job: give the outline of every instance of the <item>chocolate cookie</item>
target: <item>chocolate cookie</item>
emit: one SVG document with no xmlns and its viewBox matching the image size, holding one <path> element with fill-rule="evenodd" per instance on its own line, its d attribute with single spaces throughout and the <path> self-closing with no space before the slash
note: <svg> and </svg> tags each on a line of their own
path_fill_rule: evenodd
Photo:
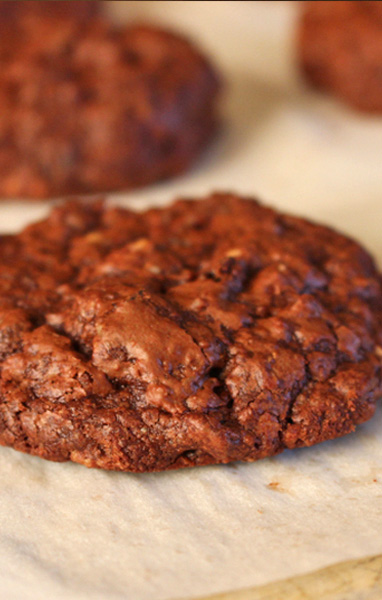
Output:
<svg viewBox="0 0 382 600">
<path fill-rule="evenodd" d="M 130 25 L 122 27 L 113 26 L 105 17 L 93 16 L 95 2 L 4 2 L 0 7 L 0 197 L 46 197 L 74 193 L 91 193 L 103 190 L 127 189 L 177 174 L 188 168 L 210 139 L 216 127 L 215 108 L 219 86 L 216 75 L 204 57 L 187 41 L 181 37 L 152 27 Z M 81 5 L 74 11 L 71 5 Z"/>
<path fill-rule="evenodd" d="M 0 365 L 0 443 L 55 461 L 73 460 L 91 467 L 129 471 L 151 471 L 240 460 L 250 461 L 280 453 L 283 449 L 307 446 L 346 434 L 373 415 L 376 399 L 381 390 L 381 333 L 382 297 L 379 276 L 369 255 L 355 242 L 330 229 L 268 209 L 254 201 L 218 193 L 203 201 L 182 200 L 169 207 L 139 214 L 120 208 L 72 202 L 54 209 L 46 220 L 0 240 Z"/>
<path fill-rule="evenodd" d="M 304 7 L 299 30 L 299 52 L 301 65 L 305 75 L 313 85 L 334 94 L 355 107 L 365 111 L 382 112 L 382 81 L 380 74 L 382 63 L 382 4 L 378 1 L 310 1 L 301 3 Z"/>
<path fill-rule="evenodd" d="M 66 19 L 71 18 L 77 20 L 87 20 L 100 12 L 101 2 L 90 0 L 61 0 L 57 1 L 45 0 L 0 0 L 0 27 L 13 27 L 19 19 L 34 17 L 44 18 L 49 16 L 49 18 Z"/>
</svg>

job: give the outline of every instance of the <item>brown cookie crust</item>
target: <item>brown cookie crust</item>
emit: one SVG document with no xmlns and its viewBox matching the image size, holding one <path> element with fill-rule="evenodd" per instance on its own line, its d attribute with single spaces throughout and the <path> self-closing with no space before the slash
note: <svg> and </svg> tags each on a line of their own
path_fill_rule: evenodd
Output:
<svg viewBox="0 0 382 600">
<path fill-rule="evenodd" d="M 18 235 L 0 237 L 0 443 L 52 460 L 72 460 L 91 467 L 140 472 L 242 460 L 249 461 L 279 453 L 286 448 L 305 446 L 344 435 L 372 416 L 381 387 L 381 332 L 382 296 L 379 276 L 369 255 L 357 243 L 328 228 L 276 212 L 254 201 L 227 194 L 215 194 L 203 201 L 180 200 L 168 208 L 136 213 L 121 208 L 73 202 L 55 208 L 46 220 L 26 228 Z"/>
<path fill-rule="evenodd" d="M 382 59 L 382 4 L 378 1 L 306 1 L 298 4 L 304 6 L 298 33 L 298 47 L 300 64 L 305 76 L 316 87 L 334 94 L 352 106 L 368 112 L 382 112 L 382 81 L 380 74 Z"/>
<path fill-rule="evenodd" d="M 195 47 L 182 37 L 148 26 L 130 25 L 118 27 L 111 24 L 106 17 L 86 15 L 86 9 L 69 10 L 72 2 L 18 2 L 32 7 L 0 10 L 0 196 L 42 198 L 76 193 L 81 194 L 132 188 L 175 175 L 187 169 L 207 144 L 216 128 L 216 104 L 219 85 L 216 74 L 208 62 Z M 68 10 L 53 10 L 54 6 L 68 4 Z M 73 2 L 80 5 L 99 4 L 94 2 Z M 41 4 L 50 5 L 46 11 L 39 8 Z"/>
</svg>

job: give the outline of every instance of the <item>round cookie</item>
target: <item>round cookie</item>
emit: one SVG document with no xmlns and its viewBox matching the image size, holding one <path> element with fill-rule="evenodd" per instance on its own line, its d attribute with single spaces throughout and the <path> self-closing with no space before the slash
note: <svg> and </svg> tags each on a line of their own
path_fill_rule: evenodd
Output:
<svg viewBox="0 0 382 600">
<path fill-rule="evenodd" d="M 300 65 L 307 79 L 316 87 L 334 94 L 349 104 L 359 109 L 370 112 L 382 112 L 382 81 L 380 75 L 382 60 L 382 3 L 377 1 L 344 1 L 338 2 L 308 1 L 299 4 L 304 6 L 298 33 L 298 48 Z"/>
<path fill-rule="evenodd" d="M 47 219 L 0 240 L 0 443 L 47 459 L 78 462 L 90 467 L 141 472 L 243 460 L 250 461 L 279 453 L 286 448 L 308 446 L 349 433 L 372 416 L 381 387 L 382 297 L 380 279 L 370 256 L 357 243 L 328 228 L 276 212 L 252 200 L 228 194 L 215 194 L 203 201 L 181 200 L 169 207 L 138 214 L 121 208 L 73 202 L 55 208 Z"/>
<path fill-rule="evenodd" d="M 219 85 L 216 74 L 208 62 L 193 45 L 181 37 L 152 27 L 132 25 L 118 27 L 86 7 L 100 4 L 95 2 L 50 2 L 9 2 L 20 6 L 12 10 L 0 6 L 0 197 L 42 198 L 75 193 L 79 194 L 136 187 L 180 173 L 189 167 L 210 140 L 216 127 L 215 111 Z M 70 9 L 72 4 L 81 6 L 79 10 Z"/>
</svg>

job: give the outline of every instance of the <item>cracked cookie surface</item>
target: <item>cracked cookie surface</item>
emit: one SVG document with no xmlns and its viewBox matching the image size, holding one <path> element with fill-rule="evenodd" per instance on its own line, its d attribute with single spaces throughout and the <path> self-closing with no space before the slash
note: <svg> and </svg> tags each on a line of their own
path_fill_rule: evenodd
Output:
<svg viewBox="0 0 382 600">
<path fill-rule="evenodd" d="M 182 37 L 151 26 L 129 24 L 121 26 L 113 25 L 97 8 L 102 2 L 20 2 L 0 2 L 0 197 L 39 198 L 132 188 L 175 175 L 187 169 L 209 142 L 216 128 L 216 104 L 219 87 L 218 79 L 212 67 L 198 49 Z"/>
<path fill-rule="evenodd" d="M 352 432 L 356 425 L 372 417 L 381 387 L 381 330 L 382 298 L 380 277 L 369 254 L 355 242 L 326 227 L 277 212 L 252 200 L 228 194 L 215 194 L 202 201 L 181 200 L 168 207 L 139 213 L 98 203 L 69 202 L 54 209 L 45 221 L 26 227 L 20 234 L 0 236 L 0 443 L 55 461 L 73 460 L 91 467 L 140 472 L 242 460 L 249 461 L 279 453 L 282 449 L 307 446 Z"/>
</svg>

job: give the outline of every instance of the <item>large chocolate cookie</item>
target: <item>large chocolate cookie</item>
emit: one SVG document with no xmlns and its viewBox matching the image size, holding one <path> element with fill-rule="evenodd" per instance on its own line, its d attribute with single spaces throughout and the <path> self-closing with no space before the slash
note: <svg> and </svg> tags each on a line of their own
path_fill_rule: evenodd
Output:
<svg viewBox="0 0 382 600">
<path fill-rule="evenodd" d="M 350 104 L 365 111 L 382 112 L 382 80 L 381 76 L 382 60 L 382 3 L 378 1 L 312 1 L 298 3 L 304 7 L 299 32 L 299 45 L 300 61 L 304 72 L 311 83 L 338 96 Z"/>
<path fill-rule="evenodd" d="M 218 87 L 216 75 L 204 57 L 184 38 L 150 27 L 129 25 L 122 27 L 113 26 L 105 17 L 93 16 L 95 2 L 2 2 L 0 8 L 0 197 L 45 197 L 73 193 L 91 193 L 103 190 L 126 189 L 171 176 L 187 169 L 210 139 L 215 127 L 215 109 Z"/>
<path fill-rule="evenodd" d="M 138 214 L 127 210 L 72 202 L 55 209 L 46 221 L 28 227 L 18 235 L 1 237 L 0 388 L 0 443 L 56 461 L 72 460 L 88 466 L 130 471 L 149 471 L 240 460 L 251 461 L 278 453 L 285 448 L 307 446 L 346 434 L 372 416 L 381 386 L 381 285 L 371 257 L 356 243 L 328 228 L 270 210 L 251 200 L 220 193 L 202 201 L 180 201 L 169 207 Z"/>
</svg>

